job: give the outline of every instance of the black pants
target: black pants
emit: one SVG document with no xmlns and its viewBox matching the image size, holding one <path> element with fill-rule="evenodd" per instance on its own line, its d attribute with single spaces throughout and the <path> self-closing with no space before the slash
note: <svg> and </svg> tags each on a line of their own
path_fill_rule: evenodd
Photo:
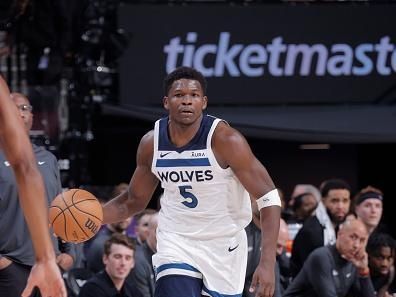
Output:
<svg viewBox="0 0 396 297">
<path fill-rule="evenodd" d="M 14 262 L 5 268 L 0 270 L 0 296 L 9 297 L 20 297 L 26 285 L 27 281 L 31 268 L 31 266 L 24 265 Z M 30 297 L 40 297 L 39 293 L 36 288 Z"/>
</svg>

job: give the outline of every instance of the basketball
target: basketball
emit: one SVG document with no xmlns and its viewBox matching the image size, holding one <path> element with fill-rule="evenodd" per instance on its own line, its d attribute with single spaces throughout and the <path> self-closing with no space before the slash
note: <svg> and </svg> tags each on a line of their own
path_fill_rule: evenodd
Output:
<svg viewBox="0 0 396 297">
<path fill-rule="evenodd" d="M 56 196 L 49 208 L 49 221 L 55 235 L 67 242 L 78 243 L 86 241 L 95 235 L 99 230 L 101 226 L 103 218 L 103 213 L 101 204 L 95 196 L 89 192 L 81 189 L 71 189 Z"/>
</svg>

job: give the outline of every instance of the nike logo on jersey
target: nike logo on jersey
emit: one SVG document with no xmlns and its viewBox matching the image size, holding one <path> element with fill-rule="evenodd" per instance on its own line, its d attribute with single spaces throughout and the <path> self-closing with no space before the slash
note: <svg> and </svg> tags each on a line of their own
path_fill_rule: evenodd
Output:
<svg viewBox="0 0 396 297">
<path fill-rule="evenodd" d="M 238 248 L 239 246 L 239 244 L 234 247 L 233 248 L 229 247 L 228 250 L 230 252 L 231 252 Z"/>
<path fill-rule="evenodd" d="M 45 164 L 45 161 L 38 161 L 38 165 L 41 165 Z"/>
<path fill-rule="evenodd" d="M 171 153 L 173 152 L 167 152 L 165 153 L 160 153 L 160 158 L 162 158 Z"/>
<path fill-rule="evenodd" d="M 4 165 L 8 167 L 10 166 L 10 163 L 8 161 L 4 161 Z"/>
</svg>

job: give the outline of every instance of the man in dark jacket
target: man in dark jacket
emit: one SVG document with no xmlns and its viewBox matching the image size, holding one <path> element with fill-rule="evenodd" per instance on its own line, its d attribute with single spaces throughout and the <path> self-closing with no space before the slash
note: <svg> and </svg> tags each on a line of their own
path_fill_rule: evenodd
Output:
<svg viewBox="0 0 396 297">
<path fill-rule="evenodd" d="M 312 252 L 304 264 L 303 268 L 288 287 L 283 297 L 343 297 L 347 296 L 374 297 L 376 296 L 370 277 L 368 265 L 368 257 L 365 249 L 368 237 L 368 233 L 363 223 L 357 219 L 350 219 L 343 223 L 340 227 L 335 245 L 329 245 L 319 248 Z"/>
<path fill-rule="evenodd" d="M 135 245 L 131 238 L 123 234 L 118 233 L 114 233 L 105 243 L 103 261 L 105 265 L 105 269 L 94 276 L 84 284 L 78 296 L 81 297 L 143 297 L 132 282 L 127 282 L 125 281 L 128 275 L 135 264 L 134 254 L 135 252 Z"/>
<path fill-rule="evenodd" d="M 344 221 L 350 209 L 350 198 L 351 192 L 350 187 L 345 181 L 338 179 L 329 179 L 324 182 L 320 188 L 321 192 L 322 200 L 315 211 L 315 215 L 309 218 L 305 221 L 303 226 L 299 231 L 294 239 L 290 264 L 290 268 L 292 276 L 296 276 L 302 267 L 309 254 L 317 248 L 329 244 L 335 244 L 335 236 L 338 225 Z"/>
</svg>

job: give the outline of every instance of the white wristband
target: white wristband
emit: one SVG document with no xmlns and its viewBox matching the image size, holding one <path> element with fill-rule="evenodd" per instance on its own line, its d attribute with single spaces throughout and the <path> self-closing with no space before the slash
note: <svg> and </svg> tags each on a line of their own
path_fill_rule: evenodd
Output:
<svg viewBox="0 0 396 297">
<path fill-rule="evenodd" d="M 274 189 L 272 190 L 256 200 L 258 206 L 258 210 L 260 210 L 263 208 L 271 206 L 281 206 L 281 200 L 277 189 Z"/>
</svg>

